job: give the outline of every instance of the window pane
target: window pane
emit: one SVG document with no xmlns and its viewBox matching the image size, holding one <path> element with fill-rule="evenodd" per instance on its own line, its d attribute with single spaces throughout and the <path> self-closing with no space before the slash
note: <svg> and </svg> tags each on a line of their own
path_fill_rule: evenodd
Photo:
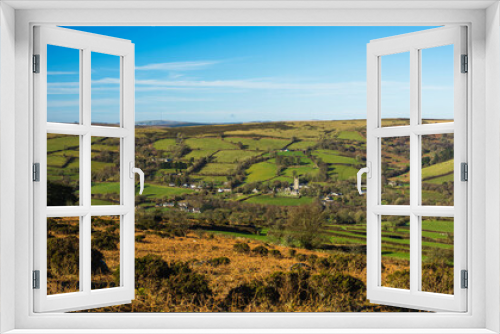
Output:
<svg viewBox="0 0 500 334">
<path fill-rule="evenodd" d="M 92 174 L 91 205 L 120 205 L 120 138 L 98 137 L 92 137 L 91 153 L 92 163 Z"/>
<path fill-rule="evenodd" d="M 80 123 L 80 76 L 79 72 L 80 66 L 80 50 L 51 45 L 47 45 L 47 122 L 72 123 Z"/>
<path fill-rule="evenodd" d="M 449 294 L 454 294 L 454 222 L 453 218 L 436 217 L 423 217 L 421 230 L 422 232 L 422 291 Z"/>
<path fill-rule="evenodd" d="M 381 204 L 386 205 L 410 205 L 410 141 L 409 137 L 391 137 L 389 138 L 381 138 L 381 174 L 382 178 L 381 187 Z"/>
<path fill-rule="evenodd" d="M 92 289 L 102 289 L 120 286 L 120 216 L 102 216 L 98 217 L 92 217 L 92 234 L 91 238 L 92 242 L 91 255 Z"/>
<path fill-rule="evenodd" d="M 47 218 L 47 294 L 50 295 L 79 291 L 79 259 L 80 247 L 79 243 L 80 221 L 80 217 L 67 217 L 63 218 Z"/>
<path fill-rule="evenodd" d="M 440 134 L 438 135 L 432 135 L 422 136 L 422 168 L 421 172 L 422 182 L 422 205 L 454 206 L 454 134 Z"/>
<path fill-rule="evenodd" d="M 406 216 L 381 216 L 381 236 L 382 234 L 381 247 L 382 260 L 381 267 L 381 286 L 388 287 L 403 289 L 410 289 L 410 265 L 409 261 L 410 257 L 410 218 Z"/>
<path fill-rule="evenodd" d="M 454 51 L 453 45 L 444 46 L 421 50 L 421 112 L 423 124 L 430 123 L 452 122 L 454 118 L 454 59 L 453 55 Z"/>
<path fill-rule="evenodd" d="M 120 112 L 121 108 L 120 101 L 121 94 L 120 83 L 120 57 L 118 56 L 92 52 L 91 61 L 92 72 L 91 99 L 91 117 L 92 125 L 120 126 Z"/>
<path fill-rule="evenodd" d="M 409 52 L 405 52 L 397 54 L 381 56 L 380 74 L 381 86 L 380 98 L 381 102 L 381 126 L 397 126 L 410 124 L 410 57 Z"/>
<path fill-rule="evenodd" d="M 47 206 L 68 206 L 79 205 L 79 172 L 80 168 L 79 161 L 79 149 L 80 141 L 79 136 L 73 135 L 47 134 Z"/>
</svg>

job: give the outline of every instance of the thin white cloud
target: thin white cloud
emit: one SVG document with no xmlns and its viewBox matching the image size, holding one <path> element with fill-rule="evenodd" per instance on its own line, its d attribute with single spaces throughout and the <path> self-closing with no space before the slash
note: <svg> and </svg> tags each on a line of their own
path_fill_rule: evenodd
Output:
<svg viewBox="0 0 500 334">
<path fill-rule="evenodd" d="M 216 101 L 215 99 L 209 98 L 198 98 L 190 97 L 168 96 L 147 96 L 149 97 L 145 97 L 136 99 L 136 104 L 144 104 L 142 105 L 155 104 L 165 102 L 199 102 Z"/>
<path fill-rule="evenodd" d="M 79 94 L 79 87 L 80 83 L 78 82 L 51 82 L 47 83 L 47 94 L 52 95 L 62 95 L 75 94 Z"/>
<path fill-rule="evenodd" d="M 92 79 L 92 83 L 93 85 L 106 84 L 120 84 L 120 82 L 121 82 L 119 78 L 101 78 L 103 79 L 93 80 Z"/>
<path fill-rule="evenodd" d="M 79 100 L 66 100 L 62 101 L 58 100 L 49 100 L 47 103 L 47 107 L 52 108 L 62 108 L 79 106 Z"/>
<path fill-rule="evenodd" d="M 276 78 L 260 78 L 256 79 L 226 80 L 158 80 L 154 79 L 136 80 L 136 91 L 141 92 L 195 90 L 232 89 L 238 92 L 249 90 L 269 90 L 286 92 L 291 91 L 298 92 L 293 94 L 316 95 L 346 95 L 362 93 L 366 88 L 366 82 L 362 81 L 334 82 L 328 82 L 298 81 L 292 82 L 288 80 Z M 52 82 L 48 84 L 48 94 L 79 94 L 79 82 Z M 391 95 L 397 95 L 402 91 L 406 91 L 410 88 L 408 82 L 383 81 L 382 85 L 384 96 Z M 120 84 L 120 79 L 116 78 L 103 78 L 92 81 L 92 91 L 113 91 L 117 89 L 114 85 Z M 428 91 L 444 91 L 452 89 L 451 86 L 425 86 L 421 89 Z"/>
<path fill-rule="evenodd" d="M 55 88 L 66 87 L 64 88 L 71 87 L 77 87 L 81 84 L 78 82 L 50 82 L 46 85 L 50 88 Z"/>
<path fill-rule="evenodd" d="M 342 89 L 346 87 L 366 87 L 366 82 L 339 82 L 335 83 L 293 82 L 257 79 L 248 79 L 244 80 L 222 80 L 206 81 L 202 80 L 198 81 L 194 80 L 136 80 L 136 86 L 159 87 L 196 88 L 224 88 L 247 89 L 278 90 L 329 90 Z"/>
<path fill-rule="evenodd" d="M 220 63 L 220 61 L 187 61 L 183 62 L 174 62 L 156 63 L 139 66 L 136 66 L 136 70 L 141 71 L 153 70 L 174 71 L 185 71 L 200 70 L 214 65 Z"/>
<path fill-rule="evenodd" d="M 48 70 L 47 75 L 74 75 L 79 74 L 79 72 L 69 71 L 49 71 Z"/>
<path fill-rule="evenodd" d="M 48 87 L 47 94 L 52 95 L 76 95 L 80 93 L 79 88 L 70 88 L 60 87 L 56 87 L 50 88 L 52 87 Z"/>
</svg>

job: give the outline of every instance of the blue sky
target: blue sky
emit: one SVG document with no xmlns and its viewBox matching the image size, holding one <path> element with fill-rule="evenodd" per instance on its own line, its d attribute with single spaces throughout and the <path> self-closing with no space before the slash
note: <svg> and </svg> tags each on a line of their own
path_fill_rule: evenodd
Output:
<svg viewBox="0 0 500 334">
<path fill-rule="evenodd" d="M 370 40 L 427 29 L 430 27 L 71 27 L 79 30 L 132 40 L 136 48 L 136 120 L 164 120 L 198 122 L 238 122 L 259 121 L 361 119 L 366 118 L 366 45 Z M 78 117 L 78 51 L 50 46 L 48 53 L 48 121 L 75 122 Z M 452 68 L 451 60 L 452 46 L 422 51 L 422 112 L 425 117 L 451 118 L 453 113 Z M 92 122 L 118 123 L 118 94 L 119 62 L 116 56 L 92 54 Z M 384 117 L 406 117 L 409 111 L 409 72 L 407 55 L 386 56 L 382 61 L 382 111 Z"/>
</svg>

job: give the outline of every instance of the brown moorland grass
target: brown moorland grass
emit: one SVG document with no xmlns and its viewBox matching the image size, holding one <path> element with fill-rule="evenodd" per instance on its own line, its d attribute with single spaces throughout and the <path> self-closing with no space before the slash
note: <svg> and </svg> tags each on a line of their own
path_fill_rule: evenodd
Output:
<svg viewBox="0 0 500 334">
<path fill-rule="evenodd" d="M 310 275 L 329 274 L 340 274 L 353 277 L 366 284 L 365 255 L 354 255 L 359 263 L 343 263 L 350 260 L 349 254 L 294 249 L 296 254 L 292 256 L 290 247 L 269 244 L 243 238 L 199 233 L 189 233 L 183 237 L 163 238 L 151 232 L 147 232 L 144 239 L 136 245 L 136 259 L 149 255 L 158 255 L 167 263 L 180 262 L 188 263 L 196 273 L 206 276 L 212 294 L 200 303 L 196 303 L 188 298 L 179 301 L 168 294 L 162 294 L 151 288 L 153 281 L 137 281 L 136 298 L 132 304 L 98 309 L 93 312 L 291 312 L 321 312 L 378 311 L 406 311 L 408 310 L 369 304 L 363 287 L 361 295 L 333 294 L 327 303 L 313 299 L 303 302 L 293 301 L 275 304 L 253 301 L 244 307 L 231 306 L 227 309 L 221 309 L 220 304 L 233 290 L 243 286 L 251 286 L 257 282 L 264 282 L 277 273 L 292 273 L 292 266 L 301 263 L 308 265 L 306 269 Z M 259 246 L 278 251 L 283 255 L 276 257 L 271 255 L 263 256 L 250 252 L 237 253 L 233 248 L 236 243 L 247 243 L 252 250 Z M 386 276 L 408 267 L 408 262 L 403 260 L 391 260 L 385 263 L 384 282 Z M 319 260 L 339 256 L 334 268 L 323 268 L 317 264 Z M 210 260 L 223 257 L 229 258 L 231 263 L 214 266 Z M 316 258 L 313 262 L 310 258 Z"/>
<path fill-rule="evenodd" d="M 333 312 L 408 311 L 408 310 L 371 304 L 366 299 L 366 259 L 364 255 L 338 252 L 314 251 L 269 244 L 244 238 L 216 235 L 204 232 L 189 232 L 185 236 L 169 237 L 162 237 L 160 233 L 152 231 L 140 232 L 136 234 L 143 237 L 136 244 L 136 260 L 154 256 L 171 265 L 178 262 L 190 270 L 202 284 L 207 284 L 210 294 L 188 294 L 180 296 L 173 290 L 178 289 L 160 278 L 150 277 L 142 277 L 136 281 L 136 298 L 130 304 L 91 310 L 93 312 Z M 382 282 L 387 286 L 407 288 L 409 262 L 404 260 L 386 258 L 383 264 Z M 228 298 L 237 292 L 255 287 L 264 291 L 280 280 L 286 286 L 279 288 L 279 301 L 273 302 L 259 300 L 254 297 L 242 304 L 228 302 Z M 118 267 L 119 243 L 115 250 L 101 250 L 110 273 L 94 275 L 95 285 L 103 288 L 116 286 L 116 271 Z M 429 271 L 442 276 L 434 275 L 434 279 L 424 283 L 426 291 L 439 291 L 449 293 L 453 291 L 453 277 L 450 272 L 434 265 Z M 64 275 L 64 280 L 49 281 L 51 292 L 75 291 L 76 276 Z M 351 280 L 357 287 L 355 292 L 337 291 L 327 285 L 335 283 L 339 276 L 344 285 Z M 300 299 L 295 285 L 304 283 L 309 297 Z M 240 243 L 248 244 L 250 251 L 237 252 L 233 246 Z M 94 226 L 95 231 L 110 233 L 108 224 Z M 176 276 L 173 281 L 181 285 L 185 284 L 182 276 Z M 69 235 L 54 231 L 54 237 L 65 238 Z M 299 282 L 287 281 L 297 275 Z M 305 269 L 294 269 L 300 262 Z M 267 248 L 269 252 L 262 252 L 262 248 Z M 257 248 L 261 253 L 251 251 Z M 324 292 L 329 294 L 325 299 Z"/>
</svg>

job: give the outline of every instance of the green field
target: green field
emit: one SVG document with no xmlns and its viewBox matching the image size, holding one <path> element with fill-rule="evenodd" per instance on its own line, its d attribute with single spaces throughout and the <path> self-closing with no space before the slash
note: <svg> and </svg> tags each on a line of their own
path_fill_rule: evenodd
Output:
<svg viewBox="0 0 500 334">
<path fill-rule="evenodd" d="M 289 148 L 287 149 L 294 150 L 304 150 L 317 144 L 317 142 L 313 141 L 302 141 L 298 142 L 295 142 L 287 147 Z"/>
<path fill-rule="evenodd" d="M 252 165 L 246 172 L 247 173 L 246 182 L 248 183 L 271 179 L 276 176 L 276 167 L 275 163 L 267 162 L 263 162 Z"/>
<path fill-rule="evenodd" d="M 79 158 L 79 150 L 65 150 L 61 151 L 58 151 L 51 154 L 53 156 L 58 156 L 75 157 Z"/>
<path fill-rule="evenodd" d="M 359 132 L 355 131 L 341 131 L 337 137 L 339 139 L 350 140 L 354 141 L 365 142 L 366 140 Z"/>
<path fill-rule="evenodd" d="M 70 148 L 78 148 L 79 146 L 79 136 L 68 135 L 66 136 L 59 137 L 48 139 L 47 142 L 47 150 L 48 154 L 50 152 L 67 150 Z"/>
<path fill-rule="evenodd" d="M 214 154 L 218 150 L 194 150 L 192 151 L 183 157 L 183 160 L 189 160 L 192 158 L 195 160 L 197 160 L 204 157 L 208 157 Z"/>
<path fill-rule="evenodd" d="M 198 173 L 198 175 L 216 175 L 220 176 L 225 175 L 230 175 L 234 174 L 235 170 L 236 170 L 237 166 L 236 164 L 222 163 L 207 163 Z"/>
<path fill-rule="evenodd" d="M 436 177 L 442 176 L 447 177 L 449 181 L 449 174 L 453 175 L 454 167 L 454 160 L 452 159 L 447 161 L 446 161 L 429 166 L 422 169 L 422 179 L 427 182 L 439 184 L 441 180 L 436 180 Z M 403 182 L 409 182 L 410 173 L 406 173 L 392 179 L 396 179 Z"/>
<path fill-rule="evenodd" d="M 241 142 L 244 146 L 245 149 L 250 150 L 258 151 L 279 150 L 283 148 L 289 144 L 290 140 L 270 138 L 255 138 L 233 137 L 229 137 L 224 140 L 235 143 Z"/>
<path fill-rule="evenodd" d="M 318 170 L 313 164 L 310 164 L 302 166 L 287 168 L 282 172 L 282 175 L 290 177 L 293 177 L 294 170 L 296 173 L 296 175 L 300 175 L 303 176 L 307 174 L 311 174 L 312 175 L 317 174 Z"/>
<path fill-rule="evenodd" d="M 155 149 L 159 150 L 170 151 L 175 150 L 176 140 L 171 138 L 166 138 L 168 139 L 162 139 L 155 142 L 154 145 Z"/>
<path fill-rule="evenodd" d="M 69 160 L 63 156 L 51 155 L 47 157 L 47 165 L 49 166 L 62 168 L 66 163 Z"/>
<path fill-rule="evenodd" d="M 434 177 L 448 174 L 453 173 L 454 167 L 454 159 L 433 165 L 430 166 L 422 169 L 422 178 L 424 181 L 430 178 Z"/>
<path fill-rule="evenodd" d="M 185 194 L 195 193 L 195 190 L 186 188 L 167 187 L 167 186 L 145 183 L 144 189 L 143 196 L 151 196 L 159 198 Z M 91 190 L 92 194 L 109 194 L 111 193 L 118 194 L 120 190 L 119 182 L 109 182 L 107 183 L 97 183 L 92 186 Z"/>
<path fill-rule="evenodd" d="M 281 206 L 294 206 L 306 204 L 309 204 L 313 202 L 313 198 L 304 196 L 300 198 L 288 197 L 271 197 L 267 195 L 258 195 L 260 196 L 255 196 L 245 200 L 246 203 L 261 204 Z"/>
<path fill-rule="evenodd" d="M 101 144 L 92 144 L 91 146 L 91 150 L 93 151 L 97 151 L 101 152 L 102 151 L 106 151 L 119 152 L 120 148 L 119 142 L 118 144 L 111 144 L 107 145 Z"/>
<path fill-rule="evenodd" d="M 196 149 L 203 150 L 210 150 L 214 149 L 216 150 L 233 149 L 237 149 L 237 147 L 227 140 L 223 140 L 218 138 L 190 138 L 185 140 L 184 139 L 184 144 L 188 145 L 191 149 L 196 150 Z"/>
<path fill-rule="evenodd" d="M 422 229 L 424 230 L 440 232 L 444 232 L 453 233 L 454 231 L 454 225 L 453 220 L 448 221 L 444 220 L 439 220 L 425 219 L 423 220 L 422 221 Z"/>
<path fill-rule="evenodd" d="M 195 190 L 187 188 L 169 187 L 161 185 L 145 183 L 143 195 L 146 196 L 150 196 L 156 198 L 169 197 L 177 195 L 187 194 L 194 193 Z"/>
<path fill-rule="evenodd" d="M 235 150 L 226 150 L 224 151 L 220 151 L 215 154 L 216 161 L 220 163 L 235 163 L 244 161 L 250 158 L 261 154 L 257 151 Z"/>
<path fill-rule="evenodd" d="M 355 158 L 337 155 L 331 151 L 325 150 L 318 150 L 313 152 L 313 155 L 317 157 L 322 159 L 325 163 L 334 164 L 355 164 L 359 163 Z"/>
<path fill-rule="evenodd" d="M 452 173 L 445 175 L 433 178 L 429 178 L 424 181 L 424 183 L 425 183 L 438 184 L 436 185 L 442 184 L 446 182 L 453 182 L 454 180 L 454 174 L 452 171 Z"/>
<path fill-rule="evenodd" d="M 244 238 L 262 241 L 263 242 L 267 242 L 269 241 L 269 237 L 267 236 L 265 232 L 261 234 L 240 233 L 236 232 L 221 231 L 209 230 L 203 230 L 210 233 L 229 236 L 233 237 Z"/>
<path fill-rule="evenodd" d="M 201 181 L 208 182 L 213 182 L 217 184 L 221 184 L 228 181 L 228 180 L 227 176 L 206 175 L 193 175 L 192 179 L 197 182 Z"/>
<path fill-rule="evenodd" d="M 353 177 L 356 177 L 358 170 L 350 166 L 348 166 L 340 164 L 333 164 L 332 166 L 330 175 L 338 175 L 339 180 L 348 180 Z"/>
<path fill-rule="evenodd" d="M 118 204 L 110 201 L 109 201 L 98 199 L 91 199 L 91 205 L 116 205 Z"/>
<path fill-rule="evenodd" d="M 299 156 L 303 157 L 305 156 L 303 152 L 301 151 L 293 151 L 289 150 L 287 151 L 281 151 L 277 152 L 277 155 L 282 156 Z"/>
<path fill-rule="evenodd" d="M 92 184 L 91 191 L 92 194 L 111 194 L 113 193 L 118 194 L 120 191 L 120 186 L 119 182 L 96 182 Z"/>
<path fill-rule="evenodd" d="M 103 162 L 97 161 L 91 161 L 91 168 L 93 172 L 101 170 L 105 168 L 112 168 L 116 167 L 116 164 L 112 163 Z"/>
</svg>

